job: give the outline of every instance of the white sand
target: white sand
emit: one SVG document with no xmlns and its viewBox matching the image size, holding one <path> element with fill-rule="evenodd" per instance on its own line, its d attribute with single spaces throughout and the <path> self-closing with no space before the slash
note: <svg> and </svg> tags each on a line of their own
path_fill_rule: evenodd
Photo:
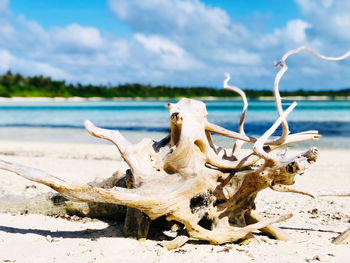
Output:
<svg viewBox="0 0 350 263">
<path fill-rule="evenodd" d="M 160 241 L 149 240 L 142 242 L 122 236 L 122 225 L 109 226 L 102 221 L 70 218 L 57 218 L 40 215 L 22 215 L 0 214 L 0 262 L 170 262 L 319 262 L 350 262 L 350 245 L 337 246 L 330 243 L 332 239 L 350 226 L 350 197 L 327 197 L 316 199 L 294 194 L 278 193 L 266 190 L 260 193 L 257 200 L 257 210 L 266 217 L 293 212 L 294 217 L 278 225 L 296 240 L 292 242 L 277 241 L 264 236 L 257 236 L 261 244 L 251 245 L 238 245 L 228 244 L 221 246 L 215 246 L 193 242 L 173 251 L 168 251 L 159 245 Z M 42 169 L 70 182 L 85 183 L 95 179 L 109 177 L 119 167 L 126 168 L 115 148 L 111 145 L 65 144 L 25 142 L 0 142 L 0 159 L 16 162 Z M 322 150 L 318 161 L 302 176 L 296 178 L 296 186 L 317 193 L 334 190 L 350 192 L 350 151 L 340 150 Z M 8 172 L 0 171 L 0 197 L 8 195 L 21 195 L 25 199 L 51 190 L 47 187 L 36 184 Z"/>
</svg>

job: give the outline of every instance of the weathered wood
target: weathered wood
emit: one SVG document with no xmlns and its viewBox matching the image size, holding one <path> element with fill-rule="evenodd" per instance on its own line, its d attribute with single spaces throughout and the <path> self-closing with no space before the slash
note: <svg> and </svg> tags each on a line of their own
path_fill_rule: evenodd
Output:
<svg viewBox="0 0 350 263">
<path fill-rule="evenodd" d="M 350 244 L 350 228 L 348 229 L 335 238 L 332 242 L 334 244 L 339 245 Z"/>
<path fill-rule="evenodd" d="M 144 213 L 139 210 L 135 208 L 127 207 L 127 210 L 124 222 L 123 233 L 125 237 L 134 237 L 140 240 L 146 239 L 148 234 L 151 223 L 152 220 Z M 133 175 L 130 170 L 127 170 L 126 175 L 124 178 L 124 180 L 126 188 L 131 189 L 135 187 L 135 179 Z"/>
<path fill-rule="evenodd" d="M 163 246 L 169 250 L 177 249 L 178 248 L 184 245 L 189 239 L 189 237 L 188 236 L 180 235 L 171 241 L 167 242 L 163 245 Z"/>
<path fill-rule="evenodd" d="M 134 237 L 140 240 L 145 239 L 146 239 L 148 234 L 151 223 L 151 220 L 146 214 L 135 208 L 128 207 L 127 210 L 125 219 L 124 223 L 123 232 L 124 236 L 129 237 Z"/>
<path fill-rule="evenodd" d="M 124 220 L 126 213 L 126 208 L 127 207 L 113 204 L 92 202 L 77 202 L 71 201 L 58 194 L 45 194 L 37 196 L 28 199 L 24 199 L 19 196 L 5 196 L 0 199 L 0 213 L 9 213 L 32 214 L 40 214 L 52 216 L 55 215 L 75 215 L 84 217 L 99 218 L 108 218 L 113 220 L 122 221 Z"/>
</svg>

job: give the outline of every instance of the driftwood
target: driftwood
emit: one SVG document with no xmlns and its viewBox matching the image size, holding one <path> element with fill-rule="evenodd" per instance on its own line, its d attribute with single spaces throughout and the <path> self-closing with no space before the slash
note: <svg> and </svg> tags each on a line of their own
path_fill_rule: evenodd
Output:
<svg viewBox="0 0 350 263">
<path fill-rule="evenodd" d="M 274 93 L 277 111 L 279 116 L 275 123 L 259 138 L 246 135 L 244 128 L 244 122 L 248 104 L 244 92 L 237 88 L 228 85 L 229 75 L 224 82 L 224 87 L 240 94 L 244 103 L 243 111 L 240 119 L 238 132 L 227 130 L 208 121 L 206 107 L 203 102 L 185 98 L 174 104 L 168 104 L 170 128 L 170 134 L 157 143 L 148 138 L 134 145 L 124 138 L 118 130 L 109 130 L 96 127 L 89 121 L 85 121 L 85 127 L 91 135 L 108 140 L 116 145 L 122 157 L 130 169 L 111 178 L 106 185 L 83 185 L 71 184 L 40 170 L 0 160 L 0 169 L 8 170 L 32 181 L 47 185 L 69 200 L 81 202 L 94 202 L 127 206 L 125 232 L 140 238 L 146 237 L 150 222 L 160 217 L 183 224 L 189 237 L 201 240 L 206 240 L 213 244 L 219 244 L 252 238 L 251 232 L 258 229 L 282 240 L 289 240 L 288 236 L 281 230 L 271 224 L 286 220 L 292 216 L 291 214 L 266 219 L 256 214 L 254 201 L 259 191 L 270 187 L 273 191 L 297 193 L 313 197 L 313 194 L 292 187 L 296 175 L 301 173 L 317 159 L 318 150 L 313 147 L 306 151 L 294 156 L 275 152 L 275 150 L 293 143 L 307 141 L 319 138 L 318 131 L 305 131 L 291 135 L 286 118 L 296 105 L 295 102 L 283 111 L 279 89 L 279 81 L 287 69 L 285 61 L 289 56 L 302 50 L 306 50 L 323 59 L 330 60 L 339 60 L 349 56 L 350 52 L 341 57 L 335 58 L 324 57 L 305 47 L 287 52 L 277 65 L 280 69 L 276 76 L 274 87 Z M 212 133 L 235 139 L 232 151 L 215 146 L 211 137 Z M 186 242 L 189 238 L 181 234 L 166 246 L 174 249 Z M 247 155 L 242 157 L 241 148 L 244 143 L 252 143 L 252 151 Z M 280 124 L 282 127 L 282 135 L 276 139 L 268 140 Z M 116 182 L 120 180 L 125 180 L 124 188 Z"/>
<path fill-rule="evenodd" d="M 348 229 L 335 238 L 332 242 L 334 244 L 339 245 L 350 244 L 350 228 Z"/>
</svg>

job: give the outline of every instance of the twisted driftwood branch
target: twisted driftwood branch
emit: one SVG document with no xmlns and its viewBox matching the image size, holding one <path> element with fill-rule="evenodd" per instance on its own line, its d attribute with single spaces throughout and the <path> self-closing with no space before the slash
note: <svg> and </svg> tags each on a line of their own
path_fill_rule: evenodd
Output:
<svg viewBox="0 0 350 263">
<path fill-rule="evenodd" d="M 276 74 L 274 84 L 274 94 L 277 111 L 280 117 L 282 115 L 283 111 L 281 100 L 281 97 L 279 91 L 279 84 L 280 80 L 284 74 L 288 69 L 288 67 L 286 63 L 286 59 L 290 56 L 304 50 L 309 52 L 315 56 L 324 60 L 333 61 L 338 61 L 343 60 L 350 56 L 350 51 L 346 52 L 343 56 L 337 57 L 328 57 L 320 54 L 307 47 L 303 46 L 296 49 L 288 51 L 289 52 L 285 53 L 281 60 L 275 65 L 275 67 L 280 66 L 280 71 Z M 286 120 L 285 120 L 283 121 L 282 122 L 282 129 L 283 127 L 282 135 L 279 139 L 274 142 L 277 144 L 279 144 L 283 142 L 287 137 L 289 133 L 289 129 L 288 124 Z"/>
<path fill-rule="evenodd" d="M 243 107 L 242 112 L 239 123 L 238 130 L 240 134 L 245 135 L 244 127 L 244 123 L 246 114 L 248 107 L 248 102 L 245 94 L 243 90 L 242 90 L 237 87 L 228 85 L 228 81 L 230 80 L 230 75 L 226 73 L 226 75 L 225 73 L 226 78 L 224 81 L 224 88 L 232 91 L 237 93 L 241 96 L 243 103 Z M 244 143 L 244 141 L 237 140 L 234 145 L 232 151 L 232 156 L 233 156 L 240 150 Z"/>
</svg>

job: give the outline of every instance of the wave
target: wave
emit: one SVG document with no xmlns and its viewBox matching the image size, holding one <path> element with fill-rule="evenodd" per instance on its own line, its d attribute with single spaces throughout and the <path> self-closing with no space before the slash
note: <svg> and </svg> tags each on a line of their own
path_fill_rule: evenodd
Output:
<svg viewBox="0 0 350 263">
<path fill-rule="evenodd" d="M 350 122 L 332 121 L 288 121 L 292 133 L 295 133 L 308 130 L 318 130 L 320 134 L 329 137 L 350 137 Z M 162 132 L 166 133 L 169 132 L 169 126 L 149 126 L 117 124 L 113 125 L 101 125 L 94 123 L 98 126 L 108 129 L 116 129 L 124 131 L 131 131 Z M 57 128 L 66 129 L 84 129 L 84 125 L 66 124 L 45 124 L 41 123 L 37 124 L 33 123 L 12 123 L 8 124 L 0 124 L 0 128 L 12 127 L 25 128 L 44 128 L 59 129 Z M 246 134 L 256 135 L 260 135 L 270 128 L 273 122 L 249 122 L 245 123 Z M 217 124 L 227 129 L 236 131 L 238 129 L 237 125 L 232 125 L 232 123 L 219 123 Z M 276 131 L 274 135 L 281 135 L 281 126 Z"/>
</svg>

